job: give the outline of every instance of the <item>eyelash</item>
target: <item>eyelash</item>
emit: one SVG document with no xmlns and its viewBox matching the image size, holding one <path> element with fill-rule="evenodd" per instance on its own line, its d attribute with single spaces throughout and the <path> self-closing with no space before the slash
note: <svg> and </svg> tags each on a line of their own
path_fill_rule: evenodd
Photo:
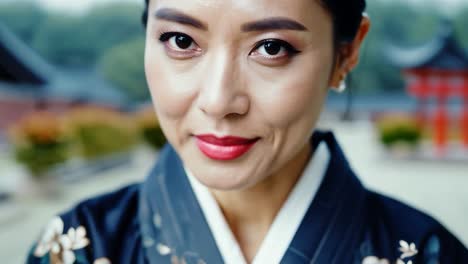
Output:
<svg viewBox="0 0 468 264">
<path fill-rule="evenodd" d="M 273 42 L 280 43 L 281 47 L 285 49 L 287 53 L 286 57 L 290 58 L 293 57 L 301 52 L 295 48 L 289 43 L 283 40 L 279 39 L 272 38 L 270 39 L 266 39 L 262 40 L 255 45 L 252 51 L 249 52 L 249 55 L 251 55 L 265 44 Z M 174 48 L 168 47 L 167 46 L 167 42 L 172 38 L 176 36 L 183 36 L 190 39 L 194 44 L 198 46 L 198 45 L 189 35 L 179 32 L 161 32 L 160 35 L 159 40 L 160 42 L 165 44 L 167 48 L 172 49 Z M 271 57 L 269 57 L 261 55 L 259 55 L 267 59 L 273 60 L 279 58 L 275 58 L 273 54 Z M 179 50 L 177 51 L 172 51 L 175 52 L 182 53 L 186 53 L 190 52 L 190 50 L 186 51 L 183 51 Z"/>
<path fill-rule="evenodd" d="M 256 52 L 259 48 L 268 43 L 275 42 L 279 44 L 280 44 L 281 47 L 285 48 L 285 49 L 287 53 L 286 57 L 292 57 L 300 53 L 300 51 L 295 48 L 289 43 L 283 40 L 279 39 L 272 38 L 270 39 L 266 39 L 262 40 L 258 43 L 257 43 L 253 49 L 249 54 L 250 56 L 255 50 Z"/>
<path fill-rule="evenodd" d="M 189 38 L 192 39 L 191 37 L 186 34 L 177 32 L 164 32 L 160 34 L 159 41 L 164 42 L 166 42 L 171 38 L 175 36 L 184 36 Z"/>
<path fill-rule="evenodd" d="M 163 32 L 160 34 L 159 41 L 162 43 L 166 46 L 166 51 L 167 49 L 169 53 L 170 52 L 175 56 L 181 58 L 183 58 L 191 52 L 193 52 L 193 50 L 182 50 L 184 49 L 176 50 L 171 47 L 169 47 L 168 41 L 172 38 L 176 36 L 182 36 L 187 38 L 191 40 L 192 44 L 191 45 L 195 44 L 197 46 L 199 45 L 188 35 L 183 33 L 177 32 Z M 189 57 L 193 57 L 195 56 L 191 56 Z M 173 54 L 176 53 L 178 54 Z"/>
</svg>

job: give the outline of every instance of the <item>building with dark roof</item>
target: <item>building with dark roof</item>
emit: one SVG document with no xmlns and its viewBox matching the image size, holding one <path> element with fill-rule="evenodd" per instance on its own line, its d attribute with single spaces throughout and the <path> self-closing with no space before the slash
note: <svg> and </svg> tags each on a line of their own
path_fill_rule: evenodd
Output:
<svg viewBox="0 0 468 264">
<path fill-rule="evenodd" d="M 15 36 L 8 28 L 0 23 L 0 135 L 10 123 L 16 120 L 26 113 L 39 108 L 46 108 L 52 111 L 63 111 L 77 104 L 85 104 L 100 105 L 115 108 L 126 108 L 129 104 L 128 98 L 120 91 L 100 77 L 94 70 L 75 70 L 61 69 L 52 65 L 45 60 L 26 44 Z"/>
<path fill-rule="evenodd" d="M 407 70 L 427 69 L 449 71 L 468 71 L 468 53 L 458 44 L 452 23 L 449 21 L 444 20 L 441 24 L 438 34 L 430 41 L 419 46 L 411 48 L 401 48 L 393 46 L 388 46 L 387 49 L 388 58 L 396 65 Z"/>
<path fill-rule="evenodd" d="M 386 53 L 391 62 L 402 69 L 406 80 L 406 88 L 408 93 L 419 100 L 418 114 L 421 124 L 431 127 L 433 131 L 435 145 L 439 151 L 443 152 L 448 140 L 448 131 L 453 119 L 457 120 L 458 125 L 463 145 L 468 148 L 468 53 L 461 48 L 456 38 L 452 23 L 448 21 L 444 20 L 441 24 L 438 34 L 430 41 L 417 47 L 409 48 L 401 48 L 390 46 L 386 48 Z M 447 107 L 449 99 L 457 98 L 461 102 L 459 113 L 454 115 L 448 111 Z M 430 102 L 434 102 L 431 106 Z"/>
</svg>

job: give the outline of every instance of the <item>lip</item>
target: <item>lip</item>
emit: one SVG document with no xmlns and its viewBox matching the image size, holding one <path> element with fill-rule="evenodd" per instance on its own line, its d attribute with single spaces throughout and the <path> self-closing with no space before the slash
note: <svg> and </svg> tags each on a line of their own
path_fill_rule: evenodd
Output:
<svg viewBox="0 0 468 264">
<path fill-rule="evenodd" d="M 202 135 L 195 135 L 196 143 L 201 152 L 209 158 L 216 160 L 232 160 L 238 158 L 248 152 L 255 144 L 260 138 L 256 138 L 252 139 L 233 136 L 219 137 L 209 134 Z"/>
</svg>

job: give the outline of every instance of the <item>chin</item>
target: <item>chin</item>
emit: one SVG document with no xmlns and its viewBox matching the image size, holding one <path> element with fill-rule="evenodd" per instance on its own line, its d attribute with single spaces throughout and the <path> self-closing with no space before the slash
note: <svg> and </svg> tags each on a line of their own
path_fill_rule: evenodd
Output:
<svg viewBox="0 0 468 264">
<path fill-rule="evenodd" d="M 239 170 L 235 170 L 234 169 L 235 173 L 230 173 L 225 170 L 220 171 L 216 173 L 216 170 L 210 170 L 210 172 L 205 172 L 202 170 L 192 172 L 197 180 L 208 188 L 210 189 L 222 191 L 231 191 L 247 189 L 255 184 L 252 180 L 251 174 L 248 176 L 243 173 L 239 173 Z"/>
</svg>

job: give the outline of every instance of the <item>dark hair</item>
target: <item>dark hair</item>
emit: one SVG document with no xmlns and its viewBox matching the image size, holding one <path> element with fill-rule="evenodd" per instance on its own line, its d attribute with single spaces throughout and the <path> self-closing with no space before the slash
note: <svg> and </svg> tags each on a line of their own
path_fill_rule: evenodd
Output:
<svg viewBox="0 0 468 264">
<path fill-rule="evenodd" d="M 363 13 L 366 7 L 366 0 L 320 0 L 325 6 L 329 11 L 332 17 L 333 21 L 335 43 L 339 44 L 342 43 L 348 43 L 354 40 L 361 23 Z"/>
<path fill-rule="evenodd" d="M 362 19 L 362 15 L 365 9 L 366 5 L 366 0 L 319 0 L 331 14 L 333 21 L 334 33 L 334 37 L 335 47 L 338 48 L 339 44 L 351 42 L 355 37 L 359 28 Z M 145 6 L 142 18 L 142 22 L 146 27 L 148 16 L 148 6 L 149 0 L 145 0 Z"/>
<path fill-rule="evenodd" d="M 146 28 L 148 17 L 148 8 L 149 0 L 145 0 L 145 6 L 143 12 L 141 20 L 142 18 L 142 21 L 143 24 Z"/>
</svg>

